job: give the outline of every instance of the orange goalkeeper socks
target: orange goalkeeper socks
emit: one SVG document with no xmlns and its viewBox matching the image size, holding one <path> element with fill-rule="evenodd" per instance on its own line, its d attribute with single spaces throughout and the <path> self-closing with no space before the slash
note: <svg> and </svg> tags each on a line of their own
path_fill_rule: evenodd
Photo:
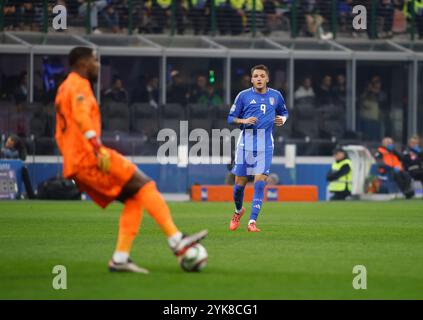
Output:
<svg viewBox="0 0 423 320">
<path fill-rule="evenodd" d="M 135 197 L 147 211 L 155 220 L 158 224 L 166 236 L 169 237 L 173 236 L 179 232 L 173 221 L 169 208 L 166 203 L 162 196 L 157 189 L 154 181 L 150 181 L 141 188 L 135 196 Z"/>
<path fill-rule="evenodd" d="M 169 208 L 161 195 L 157 189 L 154 181 L 150 181 L 141 188 L 136 195 L 126 201 L 123 211 L 120 218 L 118 238 L 115 252 L 113 256 L 113 260 L 119 263 L 126 262 L 132 247 L 132 244 L 139 230 L 142 218 L 142 208 L 144 207 L 152 217 L 153 217 L 167 237 L 171 240 L 169 243 L 177 241 L 182 237 L 182 235 L 175 225 L 171 216 Z"/>
<path fill-rule="evenodd" d="M 142 218 L 142 208 L 139 201 L 137 199 L 131 198 L 126 201 L 123 211 L 120 218 L 118 239 L 117 241 L 116 252 L 129 253 L 132 247 L 132 244 L 139 230 Z"/>
</svg>

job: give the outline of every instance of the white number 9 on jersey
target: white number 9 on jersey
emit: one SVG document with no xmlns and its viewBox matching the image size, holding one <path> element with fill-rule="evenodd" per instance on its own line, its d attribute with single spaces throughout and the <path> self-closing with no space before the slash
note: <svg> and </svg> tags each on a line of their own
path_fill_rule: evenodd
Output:
<svg viewBox="0 0 423 320">
<path fill-rule="evenodd" d="M 265 104 L 261 104 L 260 107 L 260 108 L 264 115 L 266 112 L 266 105 Z"/>
</svg>

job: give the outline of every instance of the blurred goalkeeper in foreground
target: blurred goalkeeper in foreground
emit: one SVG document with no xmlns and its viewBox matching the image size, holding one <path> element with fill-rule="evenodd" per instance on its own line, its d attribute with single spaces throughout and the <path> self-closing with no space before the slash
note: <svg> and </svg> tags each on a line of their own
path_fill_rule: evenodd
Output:
<svg viewBox="0 0 423 320">
<path fill-rule="evenodd" d="M 125 204 L 120 220 L 116 249 L 109 263 L 109 271 L 125 271 L 141 273 L 149 273 L 146 269 L 137 266 L 129 257 L 133 241 L 138 233 L 141 222 L 143 207 L 154 218 L 167 238 L 169 246 L 177 257 L 183 254 L 190 246 L 207 236 L 206 229 L 190 236 L 183 235 L 175 225 L 168 207 L 163 198 L 156 188 L 155 182 L 138 170 L 136 166 L 117 152 L 102 145 L 101 138 L 101 122 L 100 111 L 90 84 L 97 81 L 100 66 L 92 49 L 84 47 L 76 47 L 69 53 L 69 61 L 72 71 L 58 90 L 55 103 L 56 113 L 56 140 L 63 157 L 63 174 L 65 178 L 74 179 L 81 190 L 89 195 L 103 209 L 116 199 Z"/>
</svg>

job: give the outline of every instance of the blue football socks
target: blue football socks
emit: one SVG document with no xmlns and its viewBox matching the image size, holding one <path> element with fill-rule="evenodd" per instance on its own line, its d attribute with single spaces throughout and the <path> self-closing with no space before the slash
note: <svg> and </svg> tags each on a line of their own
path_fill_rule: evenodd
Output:
<svg viewBox="0 0 423 320">
<path fill-rule="evenodd" d="M 250 220 L 251 221 L 252 220 L 256 221 L 260 212 L 262 205 L 264 197 L 264 195 L 265 181 L 256 181 L 254 184 L 254 193 L 251 211 Z"/>
<path fill-rule="evenodd" d="M 235 202 L 236 211 L 239 212 L 241 211 L 243 205 L 244 193 L 245 186 L 236 185 L 235 183 L 234 187 L 233 192 L 234 203 Z"/>
</svg>

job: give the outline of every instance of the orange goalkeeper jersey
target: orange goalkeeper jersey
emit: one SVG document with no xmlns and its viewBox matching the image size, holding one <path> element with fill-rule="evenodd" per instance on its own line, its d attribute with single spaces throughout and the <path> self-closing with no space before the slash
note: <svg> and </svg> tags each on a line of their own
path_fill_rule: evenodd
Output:
<svg viewBox="0 0 423 320">
<path fill-rule="evenodd" d="M 63 173 L 64 177 L 68 178 L 75 174 L 80 166 L 93 158 L 86 156 L 93 153 L 93 148 L 87 139 L 84 135 L 87 132 L 95 132 L 96 136 L 100 138 L 101 132 L 101 117 L 99 108 L 94 95 L 89 81 L 72 71 L 58 89 L 55 102 L 56 114 L 56 129 L 55 138 L 63 158 Z"/>
</svg>

